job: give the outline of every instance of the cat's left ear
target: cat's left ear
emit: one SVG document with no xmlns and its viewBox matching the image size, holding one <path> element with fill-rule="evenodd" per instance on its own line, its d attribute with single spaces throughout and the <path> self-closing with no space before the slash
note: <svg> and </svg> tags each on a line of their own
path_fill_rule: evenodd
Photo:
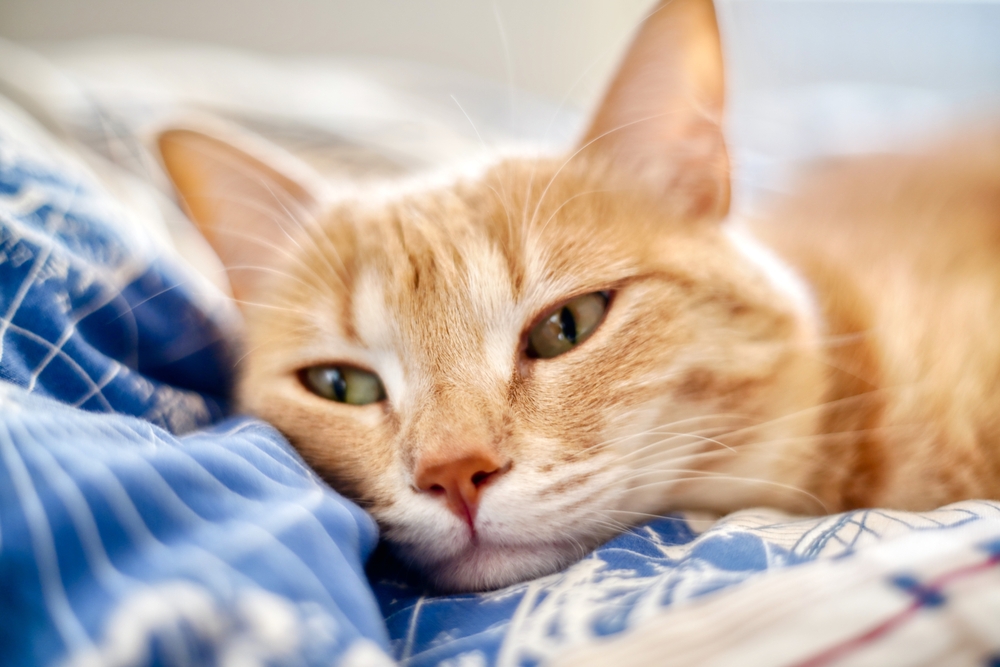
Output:
<svg viewBox="0 0 1000 667">
<path fill-rule="evenodd" d="M 642 24 L 581 143 L 581 150 L 601 153 L 617 164 L 633 170 L 692 217 L 723 217 L 728 210 L 730 194 L 729 160 L 722 129 L 724 98 L 723 60 L 715 11 L 712 0 L 662 0 Z"/>
<path fill-rule="evenodd" d="M 251 298 L 260 281 L 287 252 L 287 246 L 308 225 L 314 224 L 319 208 L 319 178 L 307 167 L 279 149 L 241 137 L 239 145 L 190 129 L 175 129 L 160 133 L 158 141 L 163 163 L 189 215 L 213 248 L 226 268 L 234 296 L 241 300 Z"/>
</svg>

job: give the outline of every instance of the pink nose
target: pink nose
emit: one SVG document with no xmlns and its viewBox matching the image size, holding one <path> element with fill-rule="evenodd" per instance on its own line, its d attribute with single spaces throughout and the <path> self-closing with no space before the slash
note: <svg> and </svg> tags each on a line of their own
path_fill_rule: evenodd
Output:
<svg viewBox="0 0 1000 667">
<path fill-rule="evenodd" d="M 474 531 L 474 523 L 480 499 L 485 486 L 505 472 L 495 454 L 485 449 L 464 450 L 459 456 L 442 459 L 436 457 L 426 458 L 420 461 L 415 471 L 416 486 L 423 492 L 440 495 L 444 497 L 450 510 L 469 525 Z"/>
</svg>

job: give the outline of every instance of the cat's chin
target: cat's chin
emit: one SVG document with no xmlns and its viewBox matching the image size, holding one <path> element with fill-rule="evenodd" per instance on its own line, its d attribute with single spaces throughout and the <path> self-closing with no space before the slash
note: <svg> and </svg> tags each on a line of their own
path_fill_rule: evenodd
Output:
<svg viewBox="0 0 1000 667">
<path fill-rule="evenodd" d="M 459 553 L 440 558 L 430 554 L 407 554 L 411 563 L 428 578 L 439 591 L 449 593 L 493 590 L 556 572 L 579 558 L 579 546 L 542 542 L 536 544 L 506 545 L 471 543 Z M 402 547 L 397 547 L 397 551 L 408 551 Z"/>
</svg>

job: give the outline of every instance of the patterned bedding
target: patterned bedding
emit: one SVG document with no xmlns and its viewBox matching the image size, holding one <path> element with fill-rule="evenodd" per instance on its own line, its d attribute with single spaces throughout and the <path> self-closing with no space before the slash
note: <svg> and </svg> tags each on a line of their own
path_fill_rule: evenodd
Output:
<svg viewBox="0 0 1000 667">
<path fill-rule="evenodd" d="M 361 565 L 376 543 L 376 529 L 371 519 L 316 478 L 279 434 L 263 423 L 241 418 L 222 420 L 230 359 L 220 335 L 223 327 L 190 288 L 195 279 L 135 226 L 91 174 L 7 105 L 0 107 L 0 421 L 0 663 L 5 665 L 272 664 L 330 664 L 350 650 L 376 652 L 387 643 L 384 626 Z"/>
<path fill-rule="evenodd" d="M 319 480 L 275 430 L 253 418 L 228 417 L 225 393 L 233 358 L 231 312 L 171 250 L 161 233 L 72 150 L 54 138 L 8 99 L 0 99 L 0 619 L 0 664 L 9 665 L 552 665 L 1000 665 L 1000 503 L 973 500 L 923 514 L 870 510 L 819 518 L 797 518 L 761 508 L 723 517 L 666 516 L 619 536 L 561 573 L 491 593 L 435 596 L 378 544 L 373 521 Z"/>
</svg>

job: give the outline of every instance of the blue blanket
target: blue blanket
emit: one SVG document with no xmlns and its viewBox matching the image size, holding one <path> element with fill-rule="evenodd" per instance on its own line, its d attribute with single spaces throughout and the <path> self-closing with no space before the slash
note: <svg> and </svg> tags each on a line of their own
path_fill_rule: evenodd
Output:
<svg viewBox="0 0 1000 667">
<path fill-rule="evenodd" d="M 225 418 L 232 355 L 220 326 L 189 273 L 131 219 L 90 172 L 26 119 L 0 105 L 0 485 L 0 665 L 377 665 L 382 664 L 533 665 L 560 659 L 567 649 L 640 633 L 663 612 L 769 573 L 808 571 L 825 558 L 845 558 L 887 538 L 917 532 L 957 545 L 955 553 L 986 560 L 969 572 L 995 566 L 987 548 L 1000 536 L 1000 504 L 973 501 L 922 515 L 872 510 L 816 519 L 799 519 L 764 510 L 739 513 L 707 527 L 683 516 L 663 518 L 618 537 L 563 572 L 486 594 L 436 596 L 377 544 L 377 529 L 370 518 L 319 480 L 281 436 L 266 424 L 247 418 Z M 922 565 L 907 564 L 908 571 L 877 575 L 888 595 L 915 595 L 923 607 L 944 589 L 921 587 Z M 973 664 L 981 664 L 1000 643 L 1000 631 L 978 635 Z M 847 572 L 843 581 L 867 587 L 857 599 L 873 594 L 870 583 Z M 942 530 L 968 524 L 989 528 L 974 534 Z M 753 621 L 763 618 L 755 607 L 733 604 Z M 877 629 L 881 617 L 852 614 Z M 757 664 L 780 664 L 759 649 Z M 722 648 L 732 633 L 704 642 Z M 802 597 L 779 592 L 766 603 Z M 830 581 L 824 569 L 812 582 Z M 820 648 L 807 643 L 803 655 Z"/>
</svg>

